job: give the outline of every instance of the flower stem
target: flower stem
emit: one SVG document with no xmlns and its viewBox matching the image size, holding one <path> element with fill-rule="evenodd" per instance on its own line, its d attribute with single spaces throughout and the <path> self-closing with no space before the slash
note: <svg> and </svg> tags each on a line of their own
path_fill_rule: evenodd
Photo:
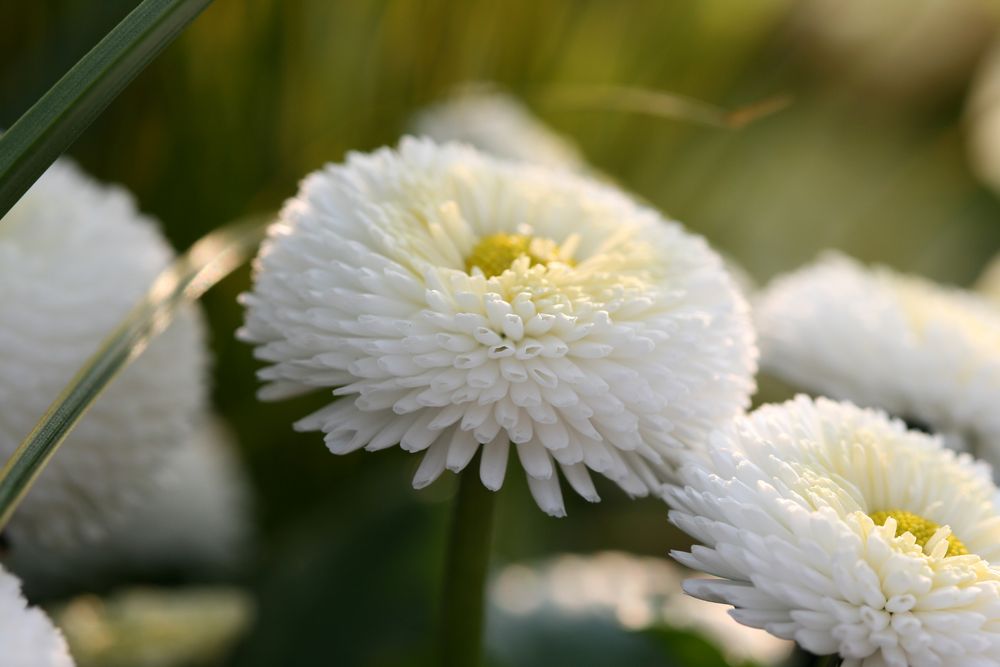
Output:
<svg viewBox="0 0 1000 667">
<path fill-rule="evenodd" d="M 787 661 L 781 663 L 787 667 L 837 667 L 842 664 L 842 659 L 838 654 L 824 655 L 817 655 L 804 650 L 800 647 L 796 646 L 792 654 Z"/>
<path fill-rule="evenodd" d="M 491 547 L 494 493 L 484 487 L 475 472 L 466 470 L 459 477 L 446 555 L 440 624 L 440 667 L 474 667 L 481 665 L 485 586 Z"/>
</svg>

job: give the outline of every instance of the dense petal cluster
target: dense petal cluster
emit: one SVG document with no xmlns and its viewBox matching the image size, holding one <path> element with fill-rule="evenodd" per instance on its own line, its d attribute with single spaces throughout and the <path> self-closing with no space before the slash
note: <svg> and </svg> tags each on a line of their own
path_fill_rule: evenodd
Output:
<svg viewBox="0 0 1000 667">
<path fill-rule="evenodd" d="M 939 439 L 913 430 L 879 412 L 822 399 L 799 398 L 784 404 L 762 407 L 714 435 L 707 457 L 693 460 L 680 471 L 685 487 L 670 489 L 671 521 L 702 543 L 686 553 L 674 553 L 680 562 L 720 578 L 688 580 L 684 588 L 695 597 L 736 606 L 731 615 L 742 623 L 794 641 L 815 654 L 840 654 L 853 666 L 956 667 L 1000 664 L 1000 510 L 988 467 L 943 447 Z M 938 525 L 928 540 L 918 539 L 890 517 L 880 526 L 871 518 L 887 512 L 921 517 L 925 525 Z M 967 548 L 968 555 L 948 556 L 951 535 Z"/>
<path fill-rule="evenodd" d="M 414 132 L 441 143 L 453 141 L 466 143 L 497 157 L 540 165 L 577 170 L 586 170 L 585 162 L 577 147 L 565 138 L 557 134 L 538 119 L 517 99 L 498 91 L 475 89 L 458 93 L 453 97 L 428 108 L 417 115 L 414 121 Z"/>
<path fill-rule="evenodd" d="M 63 636 L 43 611 L 35 607 L 29 607 L 21 592 L 21 587 L 18 579 L 0 568 L 0 653 L 4 667 L 72 667 L 74 664 Z"/>
<path fill-rule="evenodd" d="M 120 188 L 99 185 L 66 160 L 54 164 L 0 222 L 0 390 L 0 456 L 7 458 L 85 361 L 139 299 L 171 257 L 171 250 L 151 220 L 139 214 L 130 195 Z M 207 356 L 202 321 L 194 310 L 183 313 L 99 398 L 40 476 L 8 527 L 13 545 L 26 540 L 50 543 L 101 531 L 115 514 L 152 484 L 170 448 L 189 437 L 196 416 L 205 406 Z"/>
<path fill-rule="evenodd" d="M 978 454 L 996 463 L 1000 461 L 1000 353 L 1000 311 L 977 295 L 938 285 L 921 278 L 897 274 L 885 268 L 869 269 L 842 255 L 828 254 L 812 265 L 772 281 L 755 302 L 754 315 L 760 340 L 762 368 L 804 389 L 869 407 L 879 407 L 899 417 L 921 423 L 946 436 L 950 445 L 959 448 L 974 446 Z"/>
<path fill-rule="evenodd" d="M 469 148 L 408 139 L 398 149 L 351 155 L 346 165 L 332 165 L 306 179 L 298 196 L 286 205 L 256 263 L 254 290 L 243 297 L 248 313 L 239 337 L 257 345 L 256 356 L 270 364 L 259 373 L 268 383 L 261 395 L 272 400 L 315 388 L 334 388 L 339 400 L 297 424 L 300 429 L 325 431 L 327 444 L 334 453 L 399 446 L 410 452 L 426 452 L 413 482 L 418 488 L 429 484 L 446 468 L 460 472 L 482 448 L 480 471 L 484 485 L 495 490 L 503 484 L 510 445 L 515 447 L 540 507 L 552 514 L 564 513 L 557 468 L 583 497 L 598 500 L 588 470 L 604 473 L 634 496 L 660 490 L 671 457 L 686 444 L 701 442 L 712 427 L 742 411 L 754 386 L 756 352 L 745 304 L 708 244 L 613 189 L 561 171 L 498 160 Z M 467 266 L 470 257 L 497 258 L 480 244 L 515 237 L 531 238 L 537 262 L 523 254 L 498 274 Z"/>
</svg>

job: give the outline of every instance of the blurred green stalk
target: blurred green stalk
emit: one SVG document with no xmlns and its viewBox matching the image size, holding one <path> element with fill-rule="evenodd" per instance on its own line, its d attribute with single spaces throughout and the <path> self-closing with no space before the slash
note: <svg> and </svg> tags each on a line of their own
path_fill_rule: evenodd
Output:
<svg viewBox="0 0 1000 667">
<path fill-rule="evenodd" d="M 4 216 L 39 177 L 77 138 L 110 103 L 212 0 L 144 0 L 58 81 L 0 137 L 0 219 Z"/>
<path fill-rule="evenodd" d="M 843 663 L 842 659 L 838 654 L 824 655 L 817 655 L 807 651 L 796 644 L 793 652 L 788 660 L 783 662 L 784 667 L 837 667 Z"/>
<path fill-rule="evenodd" d="M 22 442 L 0 471 L 0 531 L 4 528 L 34 481 L 77 423 L 117 374 L 142 353 L 152 339 L 168 326 L 178 308 L 199 298 L 202 294 L 253 256 L 265 233 L 267 218 L 256 218 L 224 227 L 204 237 L 158 276 L 146 296 L 130 313 L 117 329 L 110 334 L 54 402 L 32 431 Z"/>
<path fill-rule="evenodd" d="M 491 548 L 494 498 L 496 494 L 483 485 L 474 470 L 468 468 L 459 475 L 458 491 L 454 500 L 453 514 L 446 554 L 440 625 L 440 645 L 441 667 L 477 667 L 482 661 L 483 626 L 485 599 L 485 584 Z"/>
</svg>

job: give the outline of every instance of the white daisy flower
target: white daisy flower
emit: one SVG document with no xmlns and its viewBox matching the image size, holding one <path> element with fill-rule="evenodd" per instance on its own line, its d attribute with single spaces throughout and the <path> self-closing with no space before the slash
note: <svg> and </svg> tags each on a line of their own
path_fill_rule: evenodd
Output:
<svg viewBox="0 0 1000 667">
<path fill-rule="evenodd" d="M 36 607 L 30 607 L 21 593 L 21 587 L 18 579 L 0 568 L 0 646 L 3 667 L 72 667 L 74 662 L 70 655 L 64 637 L 43 611 Z"/>
<path fill-rule="evenodd" d="M 75 373 L 146 291 L 159 271 L 169 263 L 172 253 L 153 221 L 137 212 L 132 196 L 120 188 L 98 184 L 67 160 L 57 161 L 0 222 L 0 389 L 0 456 L 8 458 Z M 188 438 L 205 401 L 207 353 L 200 314 L 192 310 L 180 314 L 174 324 L 116 379 L 86 414 L 31 489 L 7 528 L 13 545 L 26 541 L 51 543 L 99 533 L 118 512 L 147 489 L 172 446 Z"/>
<path fill-rule="evenodd" d="M 685 581 L 685 590 L 694 597 L 735 606 L 731 614 L 739 622 L 797 642 L 815 655 L 840 654 L 851 667 L 962 667 L 1000 665 L 1000 514 L 987 466 L 942 447 L 940 439 L 912 430 L 878 412 L 828 400 L 799 397 L 785 404 L 765 406 L 713 435 L 707 458 L 693 460 L 680 471 L 686 487 L 668 492 L 673 522 L 703 544 L 673 556 L 686 565 L 720 577 Z"/>
<path fill-rule="evenodd" d="M 481 481 L 493 491 L 502 486 L 512 441 L 540 506 L 553 516 L 565 513 L 556 472 L 558 468 L 586 499 L 598 501 L 588 470 L 604 473 L 634 496 L 658 490 L 670 458 L 684 443 L 699 442 L 714 425 L 741 412 L 752 390 L 756 352 L 745 306 L 708 244 L 610 188 L 561 171 L 501 161 L 462 146 L 406 139 L 399 149 L 352 155 L 346 165 L 332 165 L 306 178 L 298 196 L 286 205 L 256 263 L 254 291 L 244 297 L 248 315 L 239 337 L 257 345 L 257 357 L 272 364 L 261 371 L 263 399 L 280 398 L 316 388 L 333 388 L 339 400 L 296 425 L 302 430 L 324 430 L 329 448 L 340 455 L 363 447 L 372 451 L 398 445 L 408 452 L 426 451 L 413 483 L 418 489 L 432 483 L 445 468 L 461 472 L 481 448 Z"/>
<path fill-rule="evenodd" d="M 482 151 L 501 158 L 541 165 L 583 171 L 587 168 L 579 149 L 570 141 L 556 133 L 534 116 L 524 104 L 512 96 L 488 88 L 472 87 L 422 111 L 414 119 L 414 133 L 426 136 L 440 143 L 455 141 L 469 144 Z"/>
<path fill-rule="evenodd" d="M 30 542 L 17 544 L 6 559 L 10 569 L 21 577 L 29 594 L 50 597 L 119 581 L 132 574 L 142 575 L 181 571 L 188 575 L 214 575 L 232 570 L 243 562 L 249 551 L 250 533 L 250 490 L 234 450 L 231 433 L 220 420 L 205 417 L 192 437 L 171 449 L 159 480 L 134 507 L 129 507 L 98 541 L 73 544 L 54 551 Z"/>
<path fill-rule="evenodd" d="M 995 462 L 1000 454 L 1000 412 L 995 408 L 1000 398 L 1000 312 L 975 294 L 935 284 L 922 278 L 898 274 L 881 267 L 870 269 L 845 256 L 829 253 L 815 263 L 774 280 L 755 300 L 754 316 L 760 340 L 762 368 L 808 391 L 883 409 L 908 421 L 922 423 L 945 436 L 951 446 L 960 449 L 975 447 L 978 454 Z"/>
</svg>

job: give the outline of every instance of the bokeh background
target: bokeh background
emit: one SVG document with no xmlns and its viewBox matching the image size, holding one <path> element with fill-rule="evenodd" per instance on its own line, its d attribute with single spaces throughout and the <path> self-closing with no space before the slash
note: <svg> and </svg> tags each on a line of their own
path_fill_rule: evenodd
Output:
<svg viewBox="0 0 1000 667">
<path fill-rule="evenodd" d="M 347 153 L 395 143 L 415 112 L 467 81 L 493 81 L 519 96 L 553 127 L 579 144 L 590 163 L 702 235 L 763 282 L 829 248 L 961 286 L 971 283 L 1000 245 L 1000 201 L 975 163 L 971 127 L 989 108 L 972 108 L 968 100 L 1000 26 L 1000 7 L 985 0 L 687 0 L 619 2 L 556 0 L 218 0 L 109 107 L 69 152 L 98 179 L 126 184 L 179 250 L 233 218 L 276 210 L 305 174 Z M 241 623 L 231 623 L 229 603 L 201 602 L 216 615 L 198 616 L 199 600 L 174 600 L 194 581 L 183 572 L 79 592 L 86 597 L 48 602 L 64 614 L 112 614 L 133 620 L 126 633 L 135 638 L 159 636 L 164 646 L 190 640 L 188 626 L 234 628 L 225 646 L 179 653 L 163 647 L 117 659 L 113 650 L 98 649 L 80 665 L 274 666 L 355 665 L 373 667 L 432 664 L 434 613 L 453 478 L 417 493 L 408 484 L 418 459 L 396 450 L 334 458 L 315 434 L 295 434 L 290 423 L 326 402 L 325 395 L 260 405 L 250 349 L 233 339 L 242 317 L 235 297 L 248 286 L 249 270 L 242 270 L 213 290 L 203 301 L 215 335 L 215 405 L 235 431 L 254 491 L 258 540 L 249 566 L 218 581 L 250 606 Z M 661 558 L 685 541 L 668 523 L 659 500 L 629 501 L 612 485 L 600 487 L 603 503 L 591 506 L 567 493 L 569 518 L 552 520 L 535 509 L 520 474 L 510 472 L 499 502 L 494 568 L 515 584 L 540 581 L 511 566 L 538 563 L 555 554 L 618 551 Z M 625 617 L 566 616 L 557 605 L 544 606 L 545 623 L 518 624 L 517 600 L 491 616 L 492 665 L 724 665 L 716 637 Z M 36 0 L 0 6 L 0 126 L 8 126 L 135 4 L 135 0 Z M 691 121 L 570 103 L 552 92 L 563 85 L 640 85 L 736 109 L 775 96 L 791 96 L 792 105 L 739 130 L 708 127 Z M 561 586 L 584 591 L 594 580 L 565 567 Z M 784 389 L 764 379 L 761 400 L 779 397 Z M 127 599 L 136 582 L 159 587 Z"/>
</svg>

